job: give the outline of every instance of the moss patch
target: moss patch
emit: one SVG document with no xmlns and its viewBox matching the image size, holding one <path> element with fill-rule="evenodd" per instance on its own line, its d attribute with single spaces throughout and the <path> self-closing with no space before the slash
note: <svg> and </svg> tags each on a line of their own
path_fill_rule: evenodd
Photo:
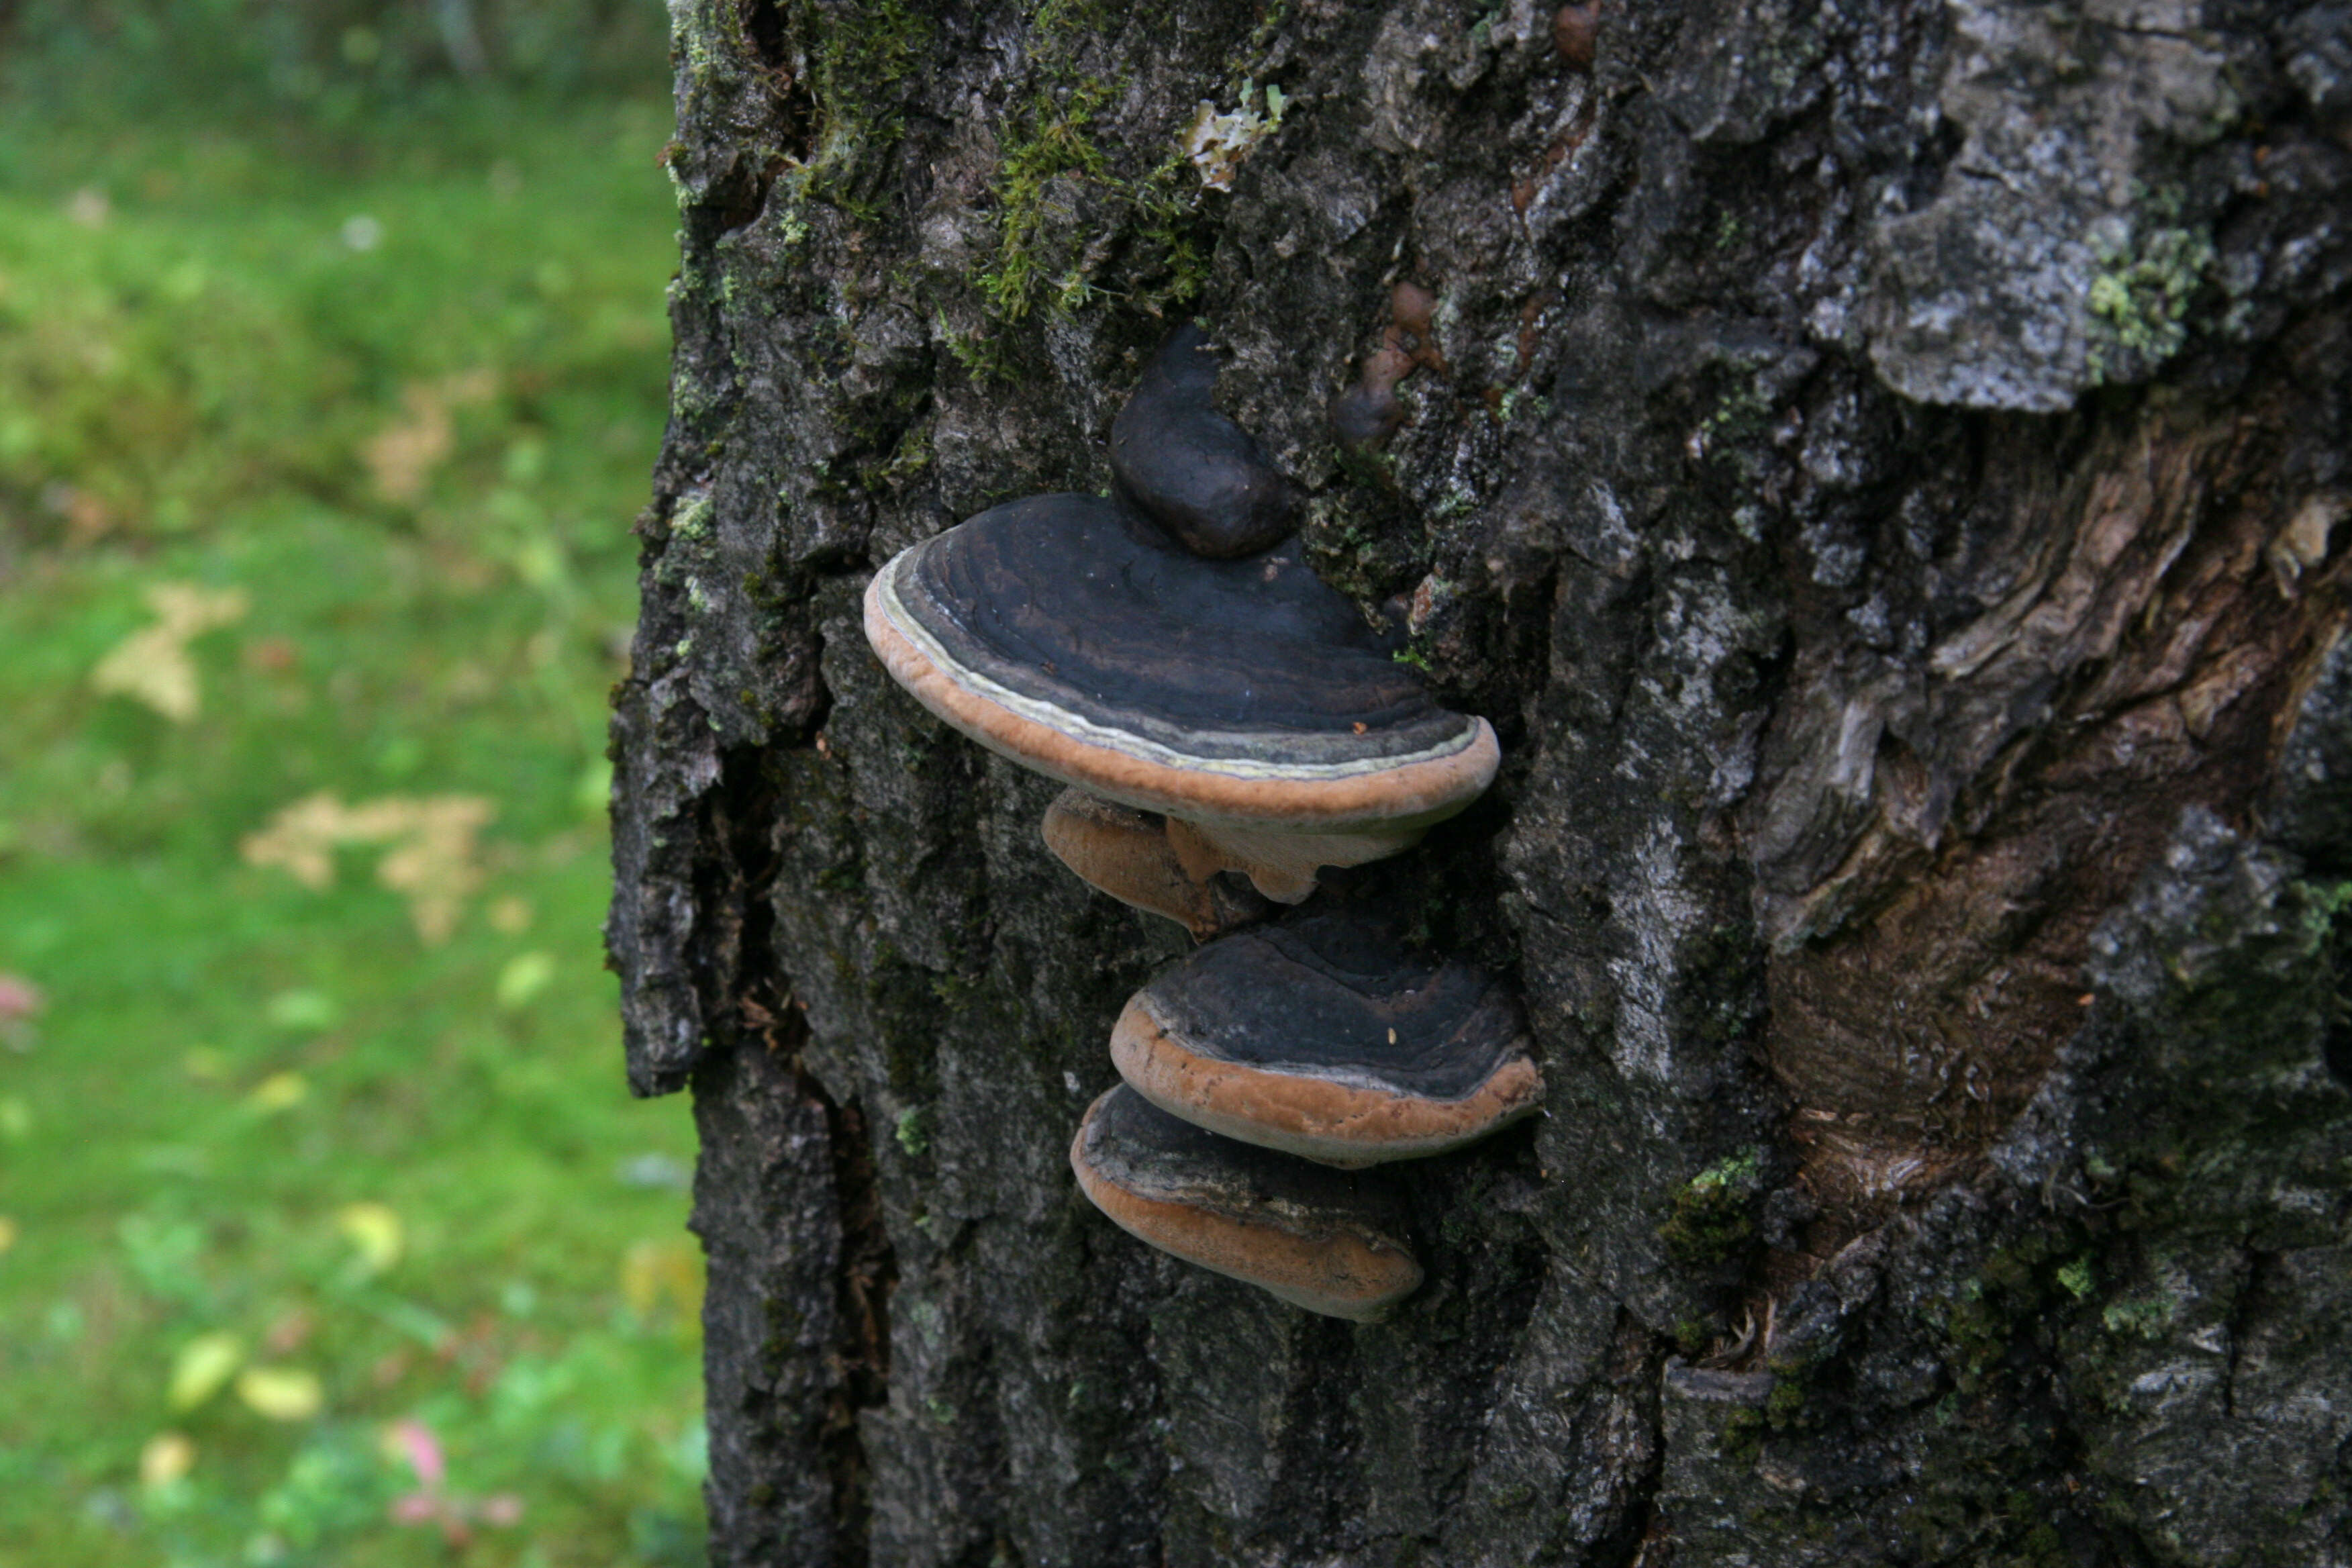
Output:
<svg viewBox="0 0 2352 1568">
<path fill-rule="evenodd" d="M 1754 1207 L 1762 1192 L 1762 1151 L 1750 1147 L 1706 1169 L 1675 1190 L 1670 1216 L 1659 1228 L 1659 1235 L 1675 1260 L 1688 1267 L 1709 1268 L 1731 1259 L 1750 1245 L 1756 1235 Z"/>
<path fill-rule="evenodd" d="M 2093 319 L 2089 364 L 2095 379 L 2150 370 L 2177 353 L 2186 342 L 2189 306 L 2217 255 L 2210 237 L 2202 230 L 2164 226 L 2128 241 L 2095 241 L 2094 249 L 2100 269 L 2091 282 L 2086 300 Z"/>
</svg>

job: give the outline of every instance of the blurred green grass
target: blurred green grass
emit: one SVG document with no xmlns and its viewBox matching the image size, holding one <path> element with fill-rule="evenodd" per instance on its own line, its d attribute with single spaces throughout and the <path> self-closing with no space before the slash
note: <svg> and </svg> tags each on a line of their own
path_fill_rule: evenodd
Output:
<svg viewBox="0 0 2352 1568">
<path fill-rule="evenodd" d="M 666 416 L 664 284 L 674 257 L 658 100 L 523 100 L 485 89 L 401 121 L 332 132 L 257 120 L 60 122 L 50 109 L 0 113 L 0 1564 L 617 1564 L 699 1560 L 698 1257 L 682 1230 L 692 1137 L 683 1104 L 629 1102 L 596 932 L 605 899 L 603 712 L 634 612 L 634 514 Z"/>
</svg>

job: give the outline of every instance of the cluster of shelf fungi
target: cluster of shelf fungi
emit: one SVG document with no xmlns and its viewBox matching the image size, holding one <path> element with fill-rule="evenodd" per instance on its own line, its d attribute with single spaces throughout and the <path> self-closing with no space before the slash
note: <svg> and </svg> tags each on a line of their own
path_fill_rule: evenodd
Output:
<svg viewBox="0 0 2352 1568">
<path fill-rule="evenodd" d="M 1487 721 L 1445 710 L 1350 604 L 1315 575 L 1290 544 L 1297 496 L 1253 438 L 1213 406 L 1220 360 L 1199 327 L 1187 324 L 1156 355 L 1112 428 L 1113 494 L 1035 496 L 994 508 L 898 554 L 876 575 L 866 596 L 866 633 L 891 675 L 936 715 L 990 750 L 1068 784 L 1045 818 L 1045 842 L 1080 877 L 1121 902 L 1178 921 L 1204 946 L 1132 997 L 1113 1027 L 1109 1050 L 1122 1080 L 1088 1107 L 1070 1151 L 1080 1189 L 1112 1220 L 1143 1241 L 1321 1314 L 1376 1319 L 1422 1282 L 1395 1186 L 1367 1167 L 1435 1154 L 1481 1138 L 1537 1108 L 1542 1087 L 1515 998 L 1470 964 L 1413 952 L 1376 912 L 1350 906 L 1287 916 L 1317 889 L 1318 872 L 1401 854 L 1487 788 L 1500 756 Z"/>
</svg>

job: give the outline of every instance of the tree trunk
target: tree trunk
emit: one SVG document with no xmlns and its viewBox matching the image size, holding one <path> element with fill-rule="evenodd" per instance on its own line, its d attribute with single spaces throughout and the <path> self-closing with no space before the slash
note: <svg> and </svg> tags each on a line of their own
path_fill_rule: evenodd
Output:
<svg viewBox="0 0 2352 1568">
<path fill-rule="evenodd" d="M 681 131 L 668 155 L 683 216 L 672 422 L 643 533 L 645 611 L 616 716 L 614 954 L 639 1092 L 693 1088 L 701 1135 L 714 1561 L 775 1565 L 2352 1564 L 2352 639 L 2343 638 L 2352 467 L 2352 10 L 2238 0 L 1611 0 L 1552 13 L 1520 0 L 1181 0 L 1160 6 L 673 0 Z M 1012 496 L 1104 487 L 1108 422 L 1172 321 L 1196 312 L 1230 353 L 1220 398 L 1312 494 L 1304 537 L 1317 570 L 1366 606 L 1405 595 L 1417 652 L 1450 705 L 1493 719 L 1506 758 L 1492 795 L 1410 855 L 1329 879 L 1520 985 L 1548 1075 L 1548 1114 L 1469 1152 L 1406 1166 L 1427 1286 L 1382 1325 L 1323 1320 L 1144 1248 L 1082 1201 L 1065 1160 L 1123 999 L 1190 947 L 1180 928 L 1088 892 L 1038 842 L 1053 784 L 979 752 L 893 687 L 859 634 L 862 585 L 893 552 Z M 1343 450 L 1328 410 L 1351 386 L 1402 426 Z M 1393 391 L 1365 380 L 1384 342 L 1413 355 Z"/>
</svg>

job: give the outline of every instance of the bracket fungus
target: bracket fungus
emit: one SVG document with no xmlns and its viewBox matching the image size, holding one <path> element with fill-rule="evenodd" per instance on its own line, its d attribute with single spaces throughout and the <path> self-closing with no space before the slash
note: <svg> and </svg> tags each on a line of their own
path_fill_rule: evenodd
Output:
<svg viewBox="0 0 2352 1568">
<path fill-rule="evenodd" d="M 1121 1084 L 1092 1102 L 1072 1143 L 1070 1162 L 1083 1193 L 1108 1218 L 1147 1244 L 1200 1266 L 1252 1284 L 1313 1312 L 1361 1321 L 1375 1321 L 1420 1285 L 1424 1272 L 1404 1237 L 1398 1198 L 1375 1177 L 1353 1175 L 1227 1139 L 1169 1116 Z"/>
<path fill-rule="evenodd" d="M 1430 826 L 1464 809 L 1492 782 L 1500 752 L 1489 723 L 1441 708 L 1345 598 L 1318 578 L 1276 529 L 1287 529 L 1292 492 L 1248 437 L 1208 404 L 1216 360 L 1189 326 L 1156 359 L 1114 430 L 1115 497 L 1056 494 L 1003 504 L 901 552 L 877 572 L 866 593 L 865 631 L 891 676 L 939 717 L 991 750 L 1110 803 L 1171 818 L 1170 847 L 1196 883 L 1223 869 L 1244 872 L 1265 898 L 1294 904 L 1313 892 L 1319 867 L 1349 867 L 1408 849 Z"/>
<path fill-rule="evenodd" d="M 1197 839 L 1181 824 L 1100 799 L 1076 788 L 1066 789 L 1048 806 L 1041 832 L 1048 849 L 1087 882 L 1127 905 L 1175 919 L 1198 941 L 1263 917 L 1271 910 L 1267 901 L 1250 891 L 1202 873 L 1198 858 L 1181 852 Z"/>
<path fill-rule="evenodd" d="M 1503 985 L 1466 963 L 1416 955 L 1360 914 L 1337 911 L 1274 927 L 1252 929 L 1210 944 L 1131 997 L 1113 1030 L 1111 1055 L 1125 1081 L 1166 1112 L 1228 1137 L 1345 1168 L 1432 1155 L 1476 1141 L 1538 1109 L 1543 1089 L 1518 1007 Z"/>
</svg>

